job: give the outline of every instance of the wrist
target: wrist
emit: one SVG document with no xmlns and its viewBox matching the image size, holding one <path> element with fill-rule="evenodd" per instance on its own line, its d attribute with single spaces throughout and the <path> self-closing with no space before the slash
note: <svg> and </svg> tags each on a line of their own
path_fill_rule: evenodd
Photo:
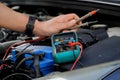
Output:
<svg viewBox="0 0 120 80">
<path fill-rule="evenodd" d="M 33 35 L 33 32 L 35 25 L 36 18 L 32 16 L 29 16 L 28 23 L 27 21 L 25 32 L 26 35 L 31 36 Z"/>
<path fill-rule="evenodd" d="M 41 26 L 42 28 L 42 24 L 41 23 L 43 22 L 41 22 L 37 20 L 36 20 L 34 25 L 33 34 L 35 34 L 37 36 L 41 36 L 40 32 L 41 33 L 42 33 Z"/>
<path fill-rule="evenodd" d="M 46 31 L 47 28 L 44 26 L 46 26 L 46 22 L 42 22 L 41 20 L 41 22 L 37 20 L 35 22 L 34 31 L 33 29 L 33 34 L 35 34 L 37 36 L 41 37 L 45 37 L 47 32 Z"/>
<path fill-rule="evenodd" d="M 39 21 L 37 20 L 35 20 L 34 29 L 33 30 L 33 34 L 37 35 L 36 34 L 37 28 L 39 24 Z"/>
</svg>

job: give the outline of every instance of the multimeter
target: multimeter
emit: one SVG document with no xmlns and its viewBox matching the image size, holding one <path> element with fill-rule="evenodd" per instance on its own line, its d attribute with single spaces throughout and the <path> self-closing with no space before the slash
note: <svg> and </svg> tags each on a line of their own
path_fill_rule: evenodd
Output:
<svg viewBox="0 0 120 80">
<path fill-rule="evenodd" d="M 78 38 L 76 32 L 66 32 L 62 33 L 58 33 L 51 36 L 52 48 L 52 52 L 55 63 L 63 63 L 70 62 L 76 60 L 76 59 L 80 53 L 80 49 L 79 45 L 71 46 L 69 45 L 70 41 L 72 43 L 78 42 Z"/>
</svg>

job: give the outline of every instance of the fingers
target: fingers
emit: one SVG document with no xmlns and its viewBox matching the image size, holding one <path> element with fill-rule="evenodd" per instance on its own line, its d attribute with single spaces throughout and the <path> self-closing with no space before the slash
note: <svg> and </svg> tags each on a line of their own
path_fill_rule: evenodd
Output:
<svg viewBox="0 0 120 80">
<path fill-rule="evenodd" d="M 80 18 L 75 14 L 66 14 L 68 15 L 64 15 L 64 18 L 66 19 L 63 19 L 67 22 L 63 22 L 61 25 L 61 29 L 64 29 L 62 30 L 69 28 L 70 28 L 76 25 L 79 25 L 83 22 L 76 23 L 76 19 L 77 20 Z M 72 30 L 75 31 L 77 30 Z"/>
<path fill-rule="evenodd" d="M 63 15 L 67 17 L 64 18 L 69 21 L 70 20 L 76 20 L 80 18 L 75 14 L 73 13 L 69 14 Z"/>
<path fill-rule="evenodd" d="M 75 25 L 76 24 L 76 20 L 72 20 L 70 21 L 61 23 L 61 27 L 58 27 L 62 30 L 67 29 Z"/>
<path fill-rule="evenodd" d="M 71 14 L 67 14 L 66 16 L 67 18 L 65 19 L 74 20 L 78 20 L 79 18 L 79 16 L 73 13 Z M 81 21 L 79 22 L 75 23 L 78 25 L 82 23 Z"/>
<path fill-rule="evenodd" d="M 76 20 L 80 18 L 75 14 L 73 13 L 70 14 L 60 15 L 54 18 L 54 20 L 57 20 L 57 22 L 67 22 L 72 20 Z"/>
<path fill-rule="evenodd" d="M 45 26 L 47 26 L 46 29 L 47 30 L 43 30 L 47 32 L 44 34 L 49 33 L 51 35 L 52 34 L 63 31 L 64 30 L 66 30 L 76 25 L 77 25 L 76 20 L 80 18 L 75 14 L 67 14 L 65 15 L 61 15 L 53 18 L 53 19 L 46 21 L 46 22 Z M 75 30 L 68 30 L 71 31 L 77 31 L 77 29 L 73 29 Z M 47 28 L 48 27 L 50 27 L 51 25 L 51 29 Z M 42 28 L 43 28 L 43 27 L 42 26 Z"/>
</svg>

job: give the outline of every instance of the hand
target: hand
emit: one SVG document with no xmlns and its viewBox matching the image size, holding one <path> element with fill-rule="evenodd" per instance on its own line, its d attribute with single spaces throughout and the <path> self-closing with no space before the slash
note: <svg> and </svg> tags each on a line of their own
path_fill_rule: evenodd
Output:
<svg viewBox="0 0 120 80">
<path fill-rule="evenodd" d="M 33 31 L 34 34 L 41 37 L 50 36 L 53 34 L 57 33 L 66 29 L 72 27 L 76 25 L 76 21 L 79 17 L 75 14 L 68 14 L 64 15 L 61 15 L 53 18 L 53 19 L 46 21 L 42 22 L 36 21 L 34 30 Z"/>
</svg>

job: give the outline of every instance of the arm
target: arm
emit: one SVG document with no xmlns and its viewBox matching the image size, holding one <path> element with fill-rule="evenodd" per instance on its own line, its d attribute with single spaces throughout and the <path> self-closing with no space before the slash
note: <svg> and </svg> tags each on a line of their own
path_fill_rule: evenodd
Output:
<svg viewBox="0 0 120 80">
<path fill-rule="evenodd" d="M 75 25 L 76 25 L 76 21 L 79 17 L 75 14 L 67 14 L 65 15 L 61 15 L 54 18 L 50 20 L 42 22 L 38 22 L 40 21 L 36 20 L 34 26 L 33 33 L 38 36 L 49 36 L 55 33 L 60 32 L 60 31 L 71 27 Z M 17 12 L 9 8 L 1 3 L 0 4 L 0 26 L 4 27 L 5 28 L 10 29 L 15 31 L 24 32 L 26 28 L 26 25 L 28 21 L 29 16 L 28 15 Z"/>
<path fill-rule="evenodd" d="M 5 28 L 17 31 L 24 32 L 25 31 L 25 27 L 27 23 L 28 19 L 28 16 L 27 15 L 16 12 L 2 4 L 1 2 L 0 5 L 0 26 L 1 26 Z"/>
</svg>

